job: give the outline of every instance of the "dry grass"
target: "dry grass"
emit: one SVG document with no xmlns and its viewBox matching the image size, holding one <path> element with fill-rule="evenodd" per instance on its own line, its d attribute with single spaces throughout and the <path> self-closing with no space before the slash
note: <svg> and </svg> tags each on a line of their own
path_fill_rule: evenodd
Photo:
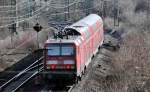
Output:
<svg viewBox="0 0 150 92">
<path fill-rule="evenodd" d="M 150 77 L 150 56 L 150 46 L 148 42 L 147 38 L 149 38 L 150 33 L 145 32 L 141 32 L 137 31 L 132 33 L 131 33 L 124 38 L 123 42 L 119 51 L 114 53 L 113 56 L 113 62 L 112 62 L 117 72 L 123 72 L 121 73 L 117 73 L 116 72 L 117 76 L 122 76 L 123 74 L 126 79 L 122 78 L 120 79 L 122 80 L 128 80 L 128 82 L 122 83 L 126 85 L 128 90 L 124 92 L 141 92 L 141 91 L 145 92 L 145 86 L 149 86 L 150 87 L 147 82 Z M 121 91 L 116 91 L 119 92 Z"/>
</svg>

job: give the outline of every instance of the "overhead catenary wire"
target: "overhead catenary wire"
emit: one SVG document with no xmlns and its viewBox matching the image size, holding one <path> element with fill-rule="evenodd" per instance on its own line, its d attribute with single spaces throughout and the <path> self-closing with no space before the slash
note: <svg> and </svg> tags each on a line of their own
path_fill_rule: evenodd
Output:
<svg viewBox="0 0 150 92">
<path fill-rule="evenodd" d="M 51 14 L 52 15 L 60 15 L 68 13 L 75 13 L 85 11 L 90 9 L 94 9 L 95 8 L 99 6 L 97 6 L 95 7 L 93 7 L 82 10 L 77 10 L 75 11 L 71 10 L 73 11 L 59 13 Z"/>
<path fill-rule="evenodd" d="M 69 7 L 77 3 L 84 2 L 82 1 L 74 1 L 74 2 L 68 5 L 69 6 L 57 7 L 59 6 L 55 7 L 52 5 L 48 7 L 50 8 L 61 9 Z M 21 9 L 17 11 L 19 11 L 27 8 L 32 6 L 33 3 L 34 6 L 34 4 L 33 2 L 30 6 L 28 4 L 28 7 L 20 8 Z M 0 11 L 1 12 L 15 12 L 17 10 L 8 10 L 6 11 Z M 46 5 L 47 5 L 47 4 L 46 3 Z M 14 16 L 14 18 L 15 18 L 15 17 Z M 16 18 L 17 18 L 17 17 L 16 16 Z"/>
<path fill-rule="evenodd" d="M 25 2 L 29 2 L 27 1 L 23 0 L 25 1 L 23 1 L 19 3 L 14 4 L 16 5 L 20 5 Z M 3 7 L 12 7 L 12 5 L 3 5 L 5 6 L 0 6 L 0 8 Z"/>
<path fill-rule="evenodd" d="M 19 21 L 14 21 L 14 23 L 11 23 L 3 26 L 0 26 L 0 28 L 4 28 L 4 27 L 7 27 L 13 24 L 17 23 L 22 22 L 26 20 L 28 20 L 31 19 L 33 16 L 36 16 L 39 15 L 38 13 L 37 15 L 33 15 L 32 17 L 29 17 L 22 20 L 19 20 Z M 32 12 L 33 14 L 42 10 L 42 9 L 44 9 L 47 5 L 44 5 L 43 7 L 40 8 L 41 8 L 33 12 Z M 16 17 L 16 19 L 24 17 L 29 16 L 31 13 L 28 13 L 22 16 Z M 80 1 L 77 2 L 77 1 L 74 2 L 68 5 L 69 6 L 61 7 L 61 8 L 65 8 L 77 3 L 79 3 Z M 49 3 L 49 5 L 52 0 L 48 1 Z M 15 19 L 15 17 L 13 17 Z M 51 7 L 48 7 L 51 8 Z M 59 7 L 60 8 L 60 7 Z M 65 14 L 65 13 L 64 13 Z"/>
<path fill-rule="evenodd" d="M 5 11 L 7 10 L 3 11 L 0 11 L 0 13 L 12 12 L 16 12 L 18 11 L 16 10 L 12 9 L 14 10 L 9 10 Z M 31 4 L 26 7 L 20 8 L 20 10 L 17 10 L 19 11 L 23 10 L 34 5 L 34 3 Z M 17 6 L 18 5 L 13 5 L 12 7 L 16 8 Z M 12 6 L 10 6 L 10 7 L 11 7 Z"/>
<path fill-rule="evenodd" d="M 64 8 L 66 8 L 71 6 L 77 3 L 84 2 L 82 1 L 77 0 L 72 3 L 67 5 L 68 6 L 64 5 L 63 7 L 57 7 L 59 6 L 55 7 L 51 7 L 57 9 L 61 8 L 59 9 Z"/>
<path fill-rule="evenodd" d="M 34 17 L 40 14 L 37 14 L 31 17 L 27 18 L 26 18 L 22 20 L 18 21 L 16 21 L 13 23 L 2 26 L 0 26 L 0 28 L 8 27 L 9 26 L 16 23 L 22 22 L 26 20 L 29 20 Z M 86 11 L 87 10 L 96 8 L 98 6 L 94 7 L 82 10 L 78 10 L 70 12 L 57 13 L 51 14 L 52 15 L 60 15 L 68 13 L 76 13 L 74 12 L 78 13 L 76 12 Z M 36 11 L 40 10 L 39 11 L 43 8 L 39 9 Z"/>
<path fill-rule="evenodd" d="M 8 54 L 10 54 L 18 48 L 19 48 L 25 44 L 26 43 L 33 39 L 35 36 L 33 37 L 30 39 L 29 39 L 21 44 L 21 45 L 18 46 L 14 49 L 8 52 Z M 75 11 L 75 12 L 79 12 L 86 11 L 86 10 L 96 8 L 97 6 L 96 7 L 92 7 L 87 9 Z M 62 13 L 57 13 L 57 15 L 60 14 L 58 15 L 64 14 L 69 12 L 64 12 Z M 70 10 L 70 13 L 74 13 L 74 11 L 71 12 Z M 51 28 L 47 28 L 46 30 L 50 29 Z M 53 13 L 53 15 L 54 15 L 54 14 Z"/>
<path fill-rule="evenodd" d="M 12 23 L 9 25 L 13 24 L 15 23 Z M 32 18 L 31 16 L 30 18 Z M 8 26 L 7 24 L 6 26 Z M 71 4 L 70 3 L 70 5 L 71 5 Z M 38 15 L 38 14 L 37 13 L 37 15 Z M 35 15 L 34 14 L 34 16 L 35 16 Z M 23 19 L 23 21 L 24 21 L 24 20 Z M 20 20 L 20 22 L 21 22 L 21 21 Z M 19 45 L 19 47 L 20 47 L 20 46 Z"/>
<path fill-rule="evenodd" d="M 38 12 L 39 14 L 36 14 L 30 17 L 26 18 L 22 20 L 16 21 L 13 22 L 15 23 L 6 24 L 8 25 L 0 26 L 0 28 L 2 28 L 7 27 L 13 24 L 25 21 L 25 20 L 29 20 L 34 17 L 40 14 L 41 13 L 40 11 L 44 8 L 45 8 L 46 5 L 37 10 L 32 13 L 34 13 Z M 27 14 L 23 16 L 26 16 L 30 14 L 30 13 Z M 53 0 L 49 0 L 51 1 Z"/>
<path fill-rule="evenodd" d="M 76 3 L 80 3 L 78 2 L 80 1 L 76 2 L 76 1 L 72 3 L 67 6 L 61 7 L 58 8 L 66 8 Z M 23 17 L 29 15 L 31 13 L 28 13 L 22 16 L 18 16 L 20 17 Z M 46 5 L 45 3 L 44 7 L 48 6 Z M 53 7 L 49 7 L 49 9 L 51 8 Z M 35 12 L 34 10 L 33 14 Z M 16 18 L 18 18 L 17 16 Z M 51 0 L 51 1 L 52 1 L 53 0 Z M 50 5 L 50 2 L 49 3 Z M 40 10 L 41 10 L 41 9 L 40 8 Z"/>
<path fill-rule="evenodd" d="M 41 7 L 33 12 L 32 13 L 34 13 L 38 12 L 47 6 L 48 5 L 45 5 Z M 20 18 L 25 17 L 30 15 L 31 13 L 28 13 L 21 16 L 15 18 Z M 51 0 L 47 3 L 51 4 L 49 3 L 53 0 Z"/>
<path fill-rule="evenodd" d="M 0 26 L 0 28 L 6 27 L 16 23 L 22 22 L 26 20 L 28 20 L 34 17 L 35 16 L 40 15 L 38 14 L 35 15 L 31 17 L 27 18 L 26 18 L 22 20 L 16 21 L 14 21 L 14 23 L 9 24 L 2 26 Z M 93 9 L 92 8 L 88 8 L 88 9 L 81 10 L 70 12 L 57 13 L 51 15 L 60 15 L 68 13 L 72 13 L 76 12 L 85 11 L 89 9 Z M 39 11 L 46 6 L 45 4 L 45 6 L 35 11 L 33 12 L 35 12 Z M 70 5 L 72 5 L 71 3 Z M 67 6 L 66 5 L 66 7 L 67 7 Z"/>
<path fill-rule="evenodd" d="M 4 7 L 8 7 L 11 8 L 9 7 L 13 8 L 14 7 L 15 8 L 17 6 L 23 6 L 23 4 L 25 4 L 29 1 L 22 1 L 19 3 L 14 4 L 16 5 L 11 5 L 7 6 L 9 5 L 5 6 L 0 6 L 0 8 Z M 16 10 L 9 10 L 5 11 L 0 11 L 0 13 L 3 12 L 16 12 Z M 25 8 L 20 8 L 20 10 L 26 9 L 28 7 L 23 7 Z M 31 3 L 30 6 L 32 6 Z M 32 4 L 34 4 L 33 2 Z"/>
</svg>

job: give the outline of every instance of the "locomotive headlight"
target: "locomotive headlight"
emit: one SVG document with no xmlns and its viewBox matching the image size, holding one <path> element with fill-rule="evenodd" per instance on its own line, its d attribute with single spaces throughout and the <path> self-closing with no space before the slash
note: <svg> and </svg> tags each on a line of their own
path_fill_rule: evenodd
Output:
<svg viewBox="0 0 150 92">
<path fill-rule="evenodd" d="M 50 69 L 50 67 L 48 66 L 45 68 Z"/>
<path fill-rule="evenodd" d="M 75 61 L 73 60 L 64 60 L 64 64 L 66 69 L 74 69 L 75 67 Z"/>
<path fill-rule="evenodd" d="M 74 69 L 75 67 L 75 61 L 73 60 L 65 60 L 61 61 L 55 60 L 48 60 L 47 62 L 46 60 L 47 69 L 53 69 L 51 70 L 58 69 Z"/>
<path fill-rule="evenodd" d="M 58 64 L 58 61 L 56 60 L 50 60 L 46 62 L 47 65 Z"/>
<path fill-rule="evenodd" d="M 73 60 L 64 60 L 64 64 L 75 64 L 75 61 Z"/>
</svg>

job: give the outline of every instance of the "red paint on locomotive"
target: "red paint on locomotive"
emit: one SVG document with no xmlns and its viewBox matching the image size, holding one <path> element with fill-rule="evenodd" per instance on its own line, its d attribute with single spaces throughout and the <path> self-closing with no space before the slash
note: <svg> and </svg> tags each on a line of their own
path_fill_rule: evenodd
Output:
<svg viewBox="0 0 150 92">
<path fill-rule="evenodd" d="M 98 50 L 98 49 L 102 44 L 104 39 L 103 24 L 102 18 L 95 14 L 90 14 L 90 15 L 79 21 L 70 26 L 65 28 L 64 31 L 67 33 L 68 39 L 48 39 L 45 44 L 45 48 L 44 57 L 45 57 L 44 62 L 44 66 L 45 76 L 50 79 L 61 79 L 59 78 L 68 79 L 77 79 L 77 78 L 82 76 L 82 73 L 91 61 L 91 58 L 95 55 Z"/>
</svg>

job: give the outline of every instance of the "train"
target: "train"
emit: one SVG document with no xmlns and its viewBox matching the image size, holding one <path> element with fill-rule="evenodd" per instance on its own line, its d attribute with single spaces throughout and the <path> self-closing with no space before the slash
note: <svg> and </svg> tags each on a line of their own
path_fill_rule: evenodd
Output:
<svg viewBox="0 0 150 92">
<path fill-rule="evenodd" d="M 103 23 L 102 19 L 99 15 L 95 14 L 91 14 L 86 17 L 71 25 L 66 27 L 61 31 L 57 34 L 54 34 L 54 37 L 50 38 L 45 42 L 44 47 L 44 68 L 43 75 L 46 80 L 46 81 L 51 80 L 63 80 L 68 81 L 77 82 L 82 79 L 81 78 L 87 68 L 89 64 L 92 60 L 92 57 L 97 53 L 99 49 L 102 45 L 104 40 L 104 36 Z"/>
</svg>

